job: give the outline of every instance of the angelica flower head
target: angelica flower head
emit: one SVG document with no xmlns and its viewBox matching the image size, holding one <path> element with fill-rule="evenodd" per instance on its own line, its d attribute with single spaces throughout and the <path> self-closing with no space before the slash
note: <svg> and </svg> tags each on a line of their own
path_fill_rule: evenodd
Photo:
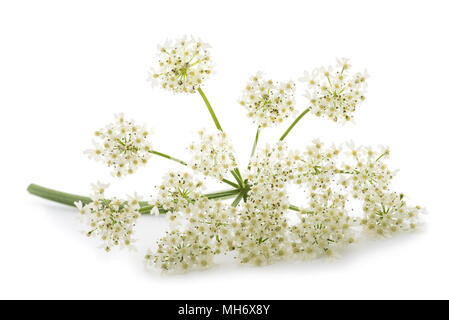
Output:
<svg viewBox="0 0 449 320">
<path fill-rule="evenodd" d="M 420 215 L 426 212 L 424 210 L 421 206 L 411 206 L 407 205 L 403 194 L 399 194 L 395 192 L 387 192 L 377 189 L 371 191 L 365 196 L 363 206 L 364 216 L 361 221 L 364 231 L 369 235 L 377 237 L 382 236 L 391 236 L 403 231 L 412 231 L 416 229 Z"/>
<path fill-rule="evenodd" d="M 233 250 L 234 243 L 232 230 L 236 223 L 236 209 L 219 201 L 210 200 L 203 197 L 181 209 L 182 213 L 181 217 L 184 221 L 184 227 L 177 226 L 167 231 L 163 237 L 158 240 L 156 250 L 149 250 L 145 257 L 145 262 L 148 267 L 154 266 L 164 271 L 177 272 L 210 268 L 214 262 L 213 260 L 216 255 L 223 254 Z"/>
<path fill-rule="evenodd" d="M 81 218 L 85 223 L 87 227 L 86 235 L 89 237 L 96 236 L 100 238 L 103 242 L 103 246 L 106 251 L 110 251 L 112 247 L 116 246 L 132 248 L 132 243 L 135 242 L 133 235 L 136 222 L 140 215 L 139 211 L 140 207 L 139 202 L 140 198 L 136 195 L 128 197 L 126 201 L 115 198 L 105 198 L 104 191 L 108 185 L 99 183 L 93 186 L 92 203 L 84 204 L 80 201 L 74 203 L 79 210 Z"/>
<path fill-rule="evenodd" d="M 167 210 L 178 211 L 189 206 L 190 204 L 195 202 L 202 196 L 201 193 L 204 187 L 203 182 L 187 172 L 168 172 L 163 178 L 163 182 L 157 187 L 158 193 L 157 192 L 155 207 L 159 206 Z"/>
<path fill-rule="evenodd" d="M 208 78 L 213 69 L 208 50 L 210 46 L 206 43 L 191 37 L 185 37 L 172 41 L 167 41 L 164 45 L 159 47 L 159 63 L 158 67 L 153 69 L 149 74 L 149 78 L 153 83 L 153 85 L 159 85 L 163 88 L 178 93 L 193 93 L 203 84 L 204 80 Z"/>
<path fill-rule="evenodd" d="M 308 90 L 305 95 L 310 103 L 311 112 L 317 116 L 327 118 L 336 122 L 346 122 L 352 120 L 354 112 L 363 100 L 364 102 L 368 75 L 366 72 L 362 73 L 356 73 L 351 76 L 349 73 L 350 65 L 347 58 L 337 59 L 337 65 L 335 71 L 332 67 L 315 69 L 311 73 L 305 72 L 303 77 L 298 80 L 308 83 Z"/>
<path fill-rule="evenodd" d="M 270 127 L 281 123 L 295 112 L 295 84 L 291 81 L 284 83 L 283 82 L 279 83 L 270 79 L 266 80 L 261 72 L 259 72 L 251 77 L 246 86 L 239 101 L 240 105 L 244 106 L 248 110 L 248 115 L 259 127 Z"/>
<path fill-rule="evenodd" d="M 233 150 L 231 142 L 227 135 L 221 131 L 211 134 L 206 133 L 203 129 L 198 132 L 200 138 L 200 142 L 192 143 L 189 147 L 189 151 L 192 153 L 192 157 L 189 166 L 195 171 L 203 173 L 206 176 L 211 176 L 223 180 L 230 171 L 237 167 L 236 161 L 233 155 Z"/>
<path fill-rule="evenodd" d="M 118 177 L 134 173 L 138 167 L 146 164 L 151 154 L 151 145 L 148 139 L 149 132 L 144 126 L 136 125 L 133 120 L 125 120 L 124 114 L 118 114 L 114 123 L 109 124 L 104 128 L 95 131 L 95 135 L 100 141 L 93 140 L 95 148 L 86 151 L 88 157 L 104 163 L 109 167 L 113 167 L 112 175 Z"/>
<path fill-rule="evenodd" d="M 321 193 L 311 193 L 309 197 L 309 205 L 299 208 L 298 218 L 300 219 L 299 223 L 292 225 L 290 229 L 294 250 L 301 259 L 310 259 L 322 256 L 333 256 L 340 249 L 346 245 L 352 244 L 356 238 L 356 224 L 345 208 L 345 204 L 347 200 L 344 195 L 328 191 Z"/>
</svg>

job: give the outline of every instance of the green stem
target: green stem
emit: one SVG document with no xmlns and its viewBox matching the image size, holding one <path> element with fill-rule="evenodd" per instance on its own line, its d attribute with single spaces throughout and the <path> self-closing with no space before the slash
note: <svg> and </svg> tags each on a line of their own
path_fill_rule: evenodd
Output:
<svg viewBox="0 0 449 320">
<path fill-rule="evenodd" d="M 226 190 L 224 191 L 206 194 L 204 196 L 208 198 L 209 199 L 218 200 L 222 200 L 226 199 L 231 198 L 239 193 L 241 191 L 238 189 L 229 189 L 231 190 Z"/>
<path fill-rule="evenodd" d="M 214 122 L 216 127 L 219 131 L 223 132 L 223 130 L 210 103 L 204 93 L 200 86 L 199 88 L 198 86 L 198 91 L 206 105 L 211 116 Z M 232 171 L 231 172 L 234 177 L 238 183 L 241 189 L 242 187 L 243 189 L 243 179 L 238 169 L 239 168 L 237 168 Z M 235 184 L 231 184 L 230 181 L 223 179 L 225 180 L 221 180 L 226 183 L 235 187 L 237 186 Z"/>
<path fill-rule="evenodd" d="M 279 140 L 282 141 L 283 141 L 288 134 L 299 121 L 305 115 L 311 110 L 310 107 L 306 109 L 294 120 L 294 121 L 288 128 L 284 133 Z"/>
<path fill-rule="evenodd" d="M 223 130 L 212 108 L 212 107 L 204 93 L 200 87 L 197 88 L 199 89 L 197 89 L 204 101 L 213 120 L 217 129 L 221 131 L 223 131 Z"/>
<path fill-rule="evenodd" d="M 255 152 L 258 142 L 260 131 L 260 126 L 258 126 L 255 138 L 253 145 L 251 154 L 250 158 L 252 158 Z"/>
<path fill-rule="evenodd" d="M 386 153 L 384 153 L 380 155 L 375 161 L 376 162 L 380 160 Z"/>
<path fill-rule="evenodd" d="M 258 126 L 255 138 L 252 149 L 249 162 L 248 165 L 248 169 L 250 169 L 251 165 L 251 160 L 254 155 L 258 142 L 260 131 L 260 126 Z"/>
<path fill-rule="evenodd" d="M 27 189 L 28 192 L 36 196 L 52 201 L 70 206 L 75 207 L 75 202 L 80 201 L 84 204 L 92 202 L 91 198 L 74 194 L 71 194 L 47 188 L 34 184 L 30 184 Z M 232 189 L 228 190 L 206 194 L 204 196 L 210 199 L 215 200 L 222 200 L 231 198 L 240 193 L 240 189 Z M 139 202 L 140 208 L 139 212 L 142 214 L 149 214 L 154 206 L 145 201 Z M 165 213 L 168 211 L 159 206 L 159 213 Z"/>
<path fill-rule="evenodd" d="M 141 206 L 139 210 L 140 214 L 145 215 L 149 215 L 154 207 L 153 205 L 149 205 L 143 206 L 144 205 L 142 204 L 146 202 L 140 202 L 139 203 Z M 158 208 L 160 214 L 163 214 L 168 212 L 168 210 L 164 209 L 161 207 Z"/>
<path fill-rule="evenodd" d="M 232 207 L 236 207 L 240 201 L 243 197 L 243 193 L 240 192 L 232 203 L 231 205 Z"/>
<path fill-rule="evenodd" d="M 239 188 L 243 188 L 244 186 L 243 187 L 243 182 L 240 178 L 238 174 L 236 173 L 236 169 L 235 169 L 231 171 L 231 173 L 238 183 L 239 184 Z"/>
<path fill-rule="evenodd" d="M 179 159 L 175 158 L 163 153 L 153 150 L 151 150 L 150 153 L 172 160 L 181 164 L 185 166 L 187 166 L 187 164 L 186 162 Z"/>
<path fill-rule="evenodd" d="M 177 162 L 185 166 L 187 166 L 187 163 L 184 161 L 173 157 L 163 153 L 153 150 L 151 150 L 150 153 L 154 154 L 161 157 Z M 239 188 L 239 185 L 236 184 L 226 179 L 224 179 L 221 181 L 235 188 Z"/>
<path fill-rule="evenodd" d="M 34 184 L 30 184 L 27 189 L 28 192 L 39 197 L 49 200 L 57 202 L 63 204 L 71 206 L 75 206 L 74 203 L 76 201 L 80 201 L 85 204 L 92 202 L 92 199 L 88 197 L 72 194 L 67 193 L 50 189 Z"/>
<path fill-rule="evenodd" d="M 226 179 L 222 179 L 222 183 L 223 182 L 229 185 L 235 187 L 233 188 L 239 189 L 240 187 L 239 185 Z"/>
<path fill-rule="evenodd" d="M 244 179 L 243 179 L 241 174 L 240 173 L 239 169 L 237 168 L 234 169 L 235 172 L 238 176 L 242 184 L 242 187 L 244 187 Z"/>
<path fill-rule="evenodd" d="M 289 209 L 295 211 L 299 212 L 300 210 L 297 206 L 293 205 L 289 205 Z"/>
</svg>

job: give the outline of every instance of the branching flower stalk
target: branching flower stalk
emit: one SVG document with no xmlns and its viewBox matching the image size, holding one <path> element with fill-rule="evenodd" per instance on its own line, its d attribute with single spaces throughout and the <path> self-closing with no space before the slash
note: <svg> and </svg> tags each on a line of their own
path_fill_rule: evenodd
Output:
<svg viewBox="0 0 449 320">
<path fill-rule="evenodd" d="M 250 162 L 241 172 L 230 140 L 221 125 L 202 87 L 213 71 L 208 44 L 192 37 L 185 37 L 159 46 L 158 66 L 150 71 L 149 78 L 155 86 L 180 94 L 200 93 L 217 130 L 210 132 L 203 129 L 198 132 L 199 139 L 188 146 L 191 157 L 187 162 L 153 149 L 146 127 L 125 118 L 123 114 L 117 115 L 115 121 L 96 131 L 92 149 L 86 151 L 89 157 L 106 164 L 114 178 L 121 178 L 134 173 L 154 155 L 176 162 L 184 170 L 167 172 L 160 183 L 146 200 L 136 194 L 123 199 L 106 196 L 107 184 L 99 182 L 92 185 L 93 192 L 89 197 L 65 193 L 33 184 L 29 185 L 28 191 L 36 196 L 66 205 L 77 207 L 86 227 L 86 236 L 99 238 L 105 250 L 109 251 L 116 247 L 133 247 L 135 226 L 141 215 L 165 215 L 170 223 L 167 231 L 145 255 L 145 265 L 172 272 L 207 268 L 212 266 L 217 255 L 228 255 L 243 264 L 263 265 L 286 259 L 310 259 L 333 255 L 363 237 L 381 238 L 416 229 L 420 223 L 419 217 L 425 212 L 422 207 L 408 205 L 404 194 L 391 190 L 390 185 L 394 174 L 385 163 L 390 154 L 389 148 L 356 146 L 352 143 L 326 146 L 317 138 L 305 150 L 295 150 L 286 145 L 285 138 L 307 113 L 339 123 L 352 121 L 356 110 L 364 100 L 368 76 L 366 72 L 350 73 L 351 66 L 346 58 L 337 59 L 337 66 L 317 68 L 300 78 L 309 87 L 305 94 L 309 106 L 298 116 L 295 96 L 296 84 L 291 80 L 282 82 L 269 79 L 260 71 L 250 77 L 238 101 L 257 128 L 250 152 Z M 259 137 L 264 128 L 277 126 L 294 118 L 277 142 L 263 146 L 259 145 Z M 207 192 L 204 182 L 204 177 L 212 177 L 229 187 L 221 191 Z M 295 185 L 305 192 L 307 200 L 297 204 L 289 194 L 289 187 Z M 359 203 L 359 213 L 348 208 L 352 201 Z"/>
</svg>

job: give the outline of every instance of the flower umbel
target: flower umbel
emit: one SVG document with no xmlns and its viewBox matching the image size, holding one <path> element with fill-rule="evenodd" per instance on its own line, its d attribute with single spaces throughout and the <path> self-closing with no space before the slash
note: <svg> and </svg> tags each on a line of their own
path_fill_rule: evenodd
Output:
<svg viewBox="0 0 449 320">
<path fill-rule="evenodd" d="M 202 198 L 182 209 L 179 213 L 180 217 L 183 221 L 173 227 L 158 241 L 156 250 L 149 250 L 145 257 L 146 265 L 159 268 L 164 271 L 184 271 L 209 268 L 213 265 L 215 256 L 233 250 L 233 238 L 232 229 L 235 224 L 236 214 L 236 210 L 228 205 L 219 201 L 215 201 Z"/>
<path fill-rule="evenodd" d="M 200 139 L 198 143 L 193 143 L 188 147 L 192 154 L 192 158 L 189 165 L 194 170 L 202 173 L 206 176 L 212 176 L 222 181 L 228 173 L 237 167 L 236 161 L 233 155 L 233 149 L 230 141 L 226 134 L 226 133 L 220 131 L 213 134 L 208 134 L 203 129 L 198 132 Z"/>
<path fill-rule="evenodd" d="M 162 88 L 178 93 L 194 93 L 203 82 L 212 73 L 212 66 L 208 51 L 209 45 L 192 37 L 189 38 L 185 37 L 174 41 L 167 41 L 164 45 L 159 47 L 159 66 L 149 73 L 149 79 L 156 85 L 161 85 Z"/>
<path fill-rule="evenodd" d="M 136 125 L 133 120 L 125 120 L 123 113 L 116 115 L 116 121 L 99 130 L 95 131 L 95 136 L 99 138 L 101 142 L 94 141 L 95 148 L 86 151 L 90 158 L 103 162 L 113 169 L 112 176 L 121 177 L 128 174 L 133 174 L 138 167 L 146 164 L 151 154 L 151 145 L 148 139 L 149 131 L 143 126 Z"/>
<path fill-rule="evenodd" d="M 365 99 L 365 91 L 367 84 L 366 80 L 368 76 L 367 72 L 361 73 L 357 73 L 351 76 L 347 73 L 351 66 L 347 58 L 337 59 L 337 65 L 335 70 L 331 67 L 315 69 L 310 73 L 305 72 L 303 77 L 298 80 L 308 83 L 309 89 L 304 96 L 310 101 L 311 112 L 317 116 L 325 117 L 336 122 L 346 122 L 353 119 L 353 114 L 356 109 Z"/>
<path fill-rule="evenodd" d="M 164 176 L 162 184 L 157 189 L 158 192 L 155 203 L 165 209 L 173 211 L 176 211 L 187 208 L 190 204 L 195 202 L 202 196 L 203 182 L 194 178 L 189 172 L 169 172 Z"/>
<path fill-rule="evenodd" d="M 244 106 L 248 110 L 248 115 L 259 127 L 270 127 L 281 123 L 294 113 L 295 99 L 295 84 L 291 81 L 284 83 L 278 83 L 270 79 L 269 80 L 265 80 L 262 73 L 258 72 L 257 74 L 251 77 L 246 86 L 239 101 L 240 105 Z"/>
<path fill-rule="evenodd" d="M 133 238 L 134 228 L 137 220 L 140 216 L 139 210 L 140 208 L 139 202 L 140 198 L 136 195 L 128 197 L 126 201 L 115 198 L 105 199 L 104 192 L 108 185 L 98 183 L 92 187 L 94 191 L 92 198 L 92 202 L 84 205 L 79 201 L 74 203 L 79 210 L 81 218 L 86 224 L 88 228 L 86 234 L 88 237 L 95 236 L 99 237 L 103 242 L 103 246 L 106 251 L 110 251 L 112 247 L 117 246 L 126 247 L 130 247 L 135 240 Z"/>
<path fill-rule="evenodd" d="M 404 195 L 393 192 L 383 192 L 377 189 L 376 192 L 372 192 L 365 197 L 363 206 L 364 216 L 361 221 L 361 223 L 365 231 L 370 234 L 376 236 L 391 236 L 401 232 L 415 230 L 419 220 L 419 216 L 423 213 L 423 209 L 419 206 L 412 207 L 407 205 L 404 199 Z"/>
</svg>

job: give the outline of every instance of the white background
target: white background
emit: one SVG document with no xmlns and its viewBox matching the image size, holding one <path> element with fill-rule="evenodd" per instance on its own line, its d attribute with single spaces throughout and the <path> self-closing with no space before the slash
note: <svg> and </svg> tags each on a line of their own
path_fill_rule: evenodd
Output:
<svg viewBox="0 0 449 320">
<path fill-rule="evenodd" d="M 192 298 L 305 299 L 321 298 L 449 298 L 448 211 L 448 59 L 447 33 L 449 29 L 446 1 L 158 1 L 16 1 L 0 1 L 1 216 L 0 225 L 0 298 Z M 334 63 L 335 57 L 350 57 L 354 70 L 366 69 L 370 72 L 368 99 L 356 114 L 356 123 L 342 126 L 308 115 L 285 140 L 293 147 L 302 148 L 314 138 L 321 137 L 324 141 L 340 143 L 351 139 L 360 144 L 385 144 L 391 147 L 390 167 L 400 169 L 394 184 L 396 190 L 406 193 L 411 204 L 420 204 L 429 209 L 421 231 L 391 239 L 358 244 L 336 261 L 288 262 L 261 268 L 221 265 L 209 271 L 171 276 L 145 270 L 142 262 L 144 253 L 164 231 L 164 218 L 143 217 L 138 227 L 138 252 L 119 251 L 108 254 L 97 248 L 98 242 L 82 237 L 74 209 L 33 197 L 24 190 L 32 182 L 73 193 L 87 194 L 91 183 L 99 180 L 114 182 L 109 193 L 120 196 L 134 191 L 149 196 L 165 171 L 181 169 L 178 165 L 153 156 L 147 167 L 138 171 L 137 175 L 120 180 L 111 179 L 107 168 L 86 158 L 82 151 L 90 147 L 92 132 L 112 120 L 114 113 L 122 112 L 154 129 L 153 147 L 180 158 L 187 158 L 186 145 L 195 138 L 195 131 L 203 127 L 213 129 L 213 124 L 199 95 L 174 95 L 146 83 L 147 73 L 156 62 L 157 43 L 191 33 L 210 43 L 217 72 L 203 86 L 224 128 L 232 138 L 241 163 L 246 163 L 256 128 L 236 101 L 248 77 L 259 69 L 278 80 L 297 79 L 306 70 Z M 262 143 L 276 141 L 284 127 L 262 132 Z M 298 84 L 298 110 L 304 109 L 303 84 Z"/>
</svg>

